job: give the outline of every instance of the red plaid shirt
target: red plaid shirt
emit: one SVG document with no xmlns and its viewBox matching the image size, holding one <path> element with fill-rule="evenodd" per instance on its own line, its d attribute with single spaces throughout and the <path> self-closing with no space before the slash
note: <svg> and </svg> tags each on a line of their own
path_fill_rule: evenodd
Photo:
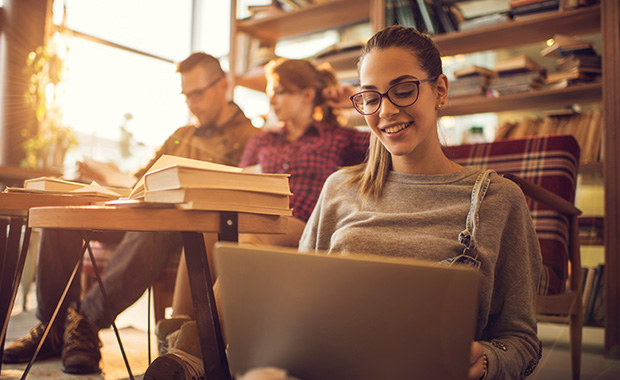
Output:
<svg viewBox="0 0 620 380">
<path fill-rule="evenodd" d="M 339 127 L 327 127 L 318 123 L 311 126 L 297 141 L 289 141 L 286 136 L 286 125 L 280 130 L 260 133 L 252 137 L 246 147 L 241 162 L 240 167 L 260 165 L 263 173 L 281 173 L 290 174 L 289 182 L 292 194 L 290 203 L 294 216 L 304 221 L 308 219 L 317 201 L 324 182 L 329 175 L 341 167 L 359 164 L 365 159 L 369 141 L 369 134 L 352 129 Z"/>
</svg>

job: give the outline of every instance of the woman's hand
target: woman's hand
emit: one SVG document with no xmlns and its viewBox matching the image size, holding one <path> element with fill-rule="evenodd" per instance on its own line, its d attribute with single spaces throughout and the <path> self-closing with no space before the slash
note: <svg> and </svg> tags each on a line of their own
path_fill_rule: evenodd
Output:
<svg viewBox="0 0 620 380">
<path fill-rule="evenodd" d="M 468 374 L 468 380 L 478 380 L 483 378 L 486 374 L 486 358 L 483 347 L 479 342 L 473 342 L 471 346 L 470 357 L 470 362 Z"/>
<path fill-rule="evenodd" d="M 337 109 L 346 108 L 352 108 L 352 104 L 349 98 L 352 95 L 356 93 L 356 88 L 352 86 L 348 85 L 339 85 L 326 88 L 322 91 L 322 94 L 327 103 L 332 107 Z"/>
</svg>

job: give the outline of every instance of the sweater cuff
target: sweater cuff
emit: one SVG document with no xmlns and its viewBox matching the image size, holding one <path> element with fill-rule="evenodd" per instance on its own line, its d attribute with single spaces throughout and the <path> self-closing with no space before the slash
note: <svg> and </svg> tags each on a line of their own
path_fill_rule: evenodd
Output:
<svg viewBox="0 0 620 380">
<path fill-rule="evenodd" d="M 478 341 L 483 347 L 487 357 L 487 374 L 484 378 L 484 380 L 493 380 L 497 379 L 498 372 L 499 366 L 499 362 L 497 352 L 497 348 L 488 342 L 482 341 Z"/>
</svg>

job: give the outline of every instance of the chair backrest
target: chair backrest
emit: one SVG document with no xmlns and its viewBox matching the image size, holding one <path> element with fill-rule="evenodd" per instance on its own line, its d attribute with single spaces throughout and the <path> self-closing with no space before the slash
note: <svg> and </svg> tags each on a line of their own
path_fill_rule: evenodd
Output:
<svg viewBox="0 0 620 380">
<path fill-rule="evenodd" d="M 495 141 L 495 142 L 445 147 L 446 156 L 462 165 L 479 167 L 483 169 L 493 169 L 500 174 L 511 173 L 546 189 L 568 201 L 574 203 L 580 148 L 575 138 L 571 135 L 547 135 Z M 570 222 L 566 216 L 534 201 L 527 199 L 540 243 L 544 267 L 538 291 L 539 294 L 557 294 L 564 291 L 568 274 Z"/>
</svg>

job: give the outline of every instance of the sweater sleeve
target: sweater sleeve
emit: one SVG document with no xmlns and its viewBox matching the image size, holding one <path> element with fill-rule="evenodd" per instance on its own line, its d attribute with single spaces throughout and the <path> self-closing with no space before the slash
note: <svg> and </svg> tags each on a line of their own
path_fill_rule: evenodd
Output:
<svg viewBox="0 0 620 380">
<path fill-rule="evenodd" d="M 499 235 L 498 246 L 494 268 L 490 259 L 492 273 L 484 273 L 487 277 L 487 281 L 493 281 L 487 320 L 479 340 L 484 347 L 488 358 L 488 372 L 487 379 L 523 379 L 533 372 L 541 357 L 541 344 L 537 336 L 537 329 L 535 313 L 535 302 L 537 286 L 541 274 L 542 259 L 535 229 L 522 192 L 513 183 L 507 183 L 507 198 L 503 199 L 504 207 L 509 211 L 503 215 L 505 219 Z M 489 216 L 489 221 L 498 222 Z M 496 240 L 489 236 L 490 241 Z"/>
</svg>

